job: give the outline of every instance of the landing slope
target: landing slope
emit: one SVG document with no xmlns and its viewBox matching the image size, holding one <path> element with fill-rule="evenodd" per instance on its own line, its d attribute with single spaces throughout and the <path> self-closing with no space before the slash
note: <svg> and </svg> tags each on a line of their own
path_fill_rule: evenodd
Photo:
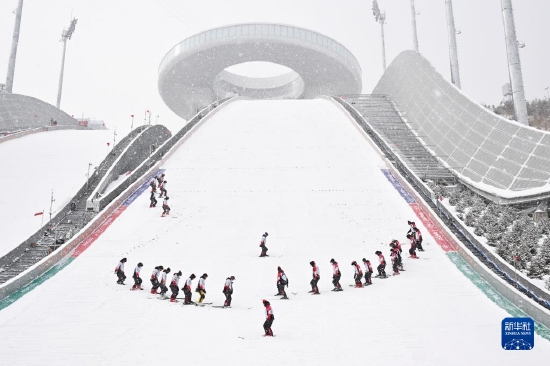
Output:
<svg viewBox="0 0 550 366">
<path fill-rule="evenodd" d="M 343 365 L 356 364 L 389 365 L 510 365 L 540 361 L 550 353 L 550 343 L 537 337 L 534 351 L 506 352 L 500 349 L 500 322 L 508 314 L 488 299 L 456 269 L 425 230 L 425 250 L 420 260 L 405 259 L 406 273 L 375 282 L 366 289 L 351 288 L 353 274 L 350 262 L 365 257 L 375 262 L 374 250 L 381 249 L 389 260 L 387 243 L 394 238 L 404 240 L 407 219 L 414 219 L 414 213 L 381 173 L 382 161 L 342 112 L 328 101 L 319 100 L 300 101 L 241 101 L 230 104 L 199 128 L 165 166 L 172 212 L 169 217 L 160 218 L 160 208 L 149 209 L 148 193 L 139 197 L 88 250 L 60 273 L 0 313 L 1 357 L 10 364 L 91 365 L 170 363 L 252 365 Z M 235 275 L 233 309 L 185 307 L 152 298 L 148 291 L 129 291 L 129 286 L 118 286 L 112 269 L 122 256 L 128 257 L 127 276 L 139 260 L 145 264 L 142 274 L 146 290 L 150 289 L 148 278 L 154 266 L 162 264 L 185 275 L 208 273 L 206 301 L 222 305 L 222 286 L 227 276 Z M 261 338 L 264 315 L 261 299 L 270 299 L 275 313 L 274 332 L 277 338 Z M 274 297 L 277 265 L 285 269 L 290 281 L 288 302 Z M 330 258 L 339 261 L 343 274 L 344 292 L 332 293 Z M 309 295 L 312 259 L 321 266 L 320 296 Z M 269 258 L 258 258 L 260 234 L 268 232 Z"/>
</svg>

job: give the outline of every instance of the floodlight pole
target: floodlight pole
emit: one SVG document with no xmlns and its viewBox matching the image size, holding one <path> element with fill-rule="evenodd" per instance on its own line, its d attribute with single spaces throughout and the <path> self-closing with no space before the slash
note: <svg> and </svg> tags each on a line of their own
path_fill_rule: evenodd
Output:
<svg viewBox="0 0 550 366">
<path fill-rule="evenodd" d="M 52 216 L 52 212 L 53 204 L 55 201 L 53 194 L 53 190 L 52 188 L 51 195 L 50 205 L 49 216 L 49 222 L 51 223 Z"/>
<path fill-rule="evenodd" d="M 63 50 L 60 75 L 58 87 L 57 102 L 56 104 L 57 108 L 60 108 L 61 97 L 62 93 L 62 89 L 64 69 L 66 51 L 67 41 L 71 39 L 73 33 L 77 22 L 77 18 L 73 18 L 70 25 L 68 29 L 63 29 L 62 35 L 61 42 L 63 42 Z"/>
<path fill-rule="evenodd" d="M 15 22 L 13 35 L 11 52 L 8 67 L 5 89 L 6 93 L 12 93 L 15 69 L 16 57 L 18 45 L 20 29 L 22 13 L 23 5 L 23 0 L 19 0 L 18 6 L 15 13 L 16 17 Z"/>
<path fill-rule="evenodd" d="M 378 0 L 373 0 L 372 11 L 373 9 L 373 14 L 375 18 L 376 22 L 379 22 L 381 26 L 381 32 L 382 50 L 382 54 L 383 70 L 385 73 L 386 69 L 386 64 L 385 43 L 384 29 L 385 17 L 385 12 L 380 11 L 377 1 Z"/>
<path fill-rule="evenodd" d="M 528 125 L 528 118 L 521 67 L 519 51 L 515 28 L 512 4 L 512 0 L 501 0 L 501 4 L 504 28 L 508 62 L 508 66 L 514 104 L 514 109 L 517 121 L 524 125 Z"/>
<path fill-rule="evenodd" d="M 454 85 L 459 89 L 461 89 L 460 75 L 459 70 L 458 56 L 457 49 L 456 36 L 457 32 L 455 27 L 453 11 L 452 0 L 445 0 L 446 7 L 447 23 L 448 32 L 449 48 L 449 54 L 451 70 L 451 80 Z"/>
<path fill-rule="evenodd" d="M 416 16 L 417 14 L 415 8 L 415 4 L 414 0 L 410 0 L 411 12 L 412 22 L 412 26 L 413 46 L 413 50 L 417 52 L 419 52 L 418 40 L 417 33 Z"/>
</svg>

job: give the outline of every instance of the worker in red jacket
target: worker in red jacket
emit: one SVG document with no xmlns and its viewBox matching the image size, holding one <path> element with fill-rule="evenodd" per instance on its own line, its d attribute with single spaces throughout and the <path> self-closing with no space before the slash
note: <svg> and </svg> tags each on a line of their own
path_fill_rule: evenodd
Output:
<svg viewBox="0 0 550 366">
<path fill-rule="evenodd" d="M 343 291 L 343 290 L 339 282 L 341 277 L 341 272 L 340 272 L 338 263 L 333 259 L 331 259 L 330 262 L 332 264 L 333 268 L 333 280 L 332 282 L 335 288 L 331 291 Z"/>
<path fill-rule="evenodd" d="M 310 293 L 315 294 L 320 294 L 317 284 L 320 279 L 320 272 L 319 268 L 316 264 L 315 261 L 311 261 L 310 264 L 312 267 L 312 273 L 313 277 L 310 283 L 310 284 L 312 286 L 312 290 L 308 292 Z"/>
<path fill-rule="evenodd" d="M 355 287 L 358 288 L 362 288 L 363 286 L 361 281 L 363 276 L 363 273 L 359 264 L 355 261 L 354 260 L 351 264 L 353 267 L 354 265 L 355 274 L 354 272 Z"/>
<path fill-rule="evenodd" d="M 368 260 L 364 258 L 362 260 L 365 267 L 365 281 L 364 286 L 367 286 L 372 284 L 371 276 L 373 272 L 372 266 L 369 260 Z"/>
<path fill-rule="evenodd" d="M 381 251 L 377 251 L 374 253 L 378 256 L 379 260 L 379 264 L 377 268 L 378 272 L 378 275 L 374 276 L 377 277 L 385 278 L 387 277 L 385 272 L 386 262 L 384 257 Z"/>
<path fill-rule="evenodd" d="M 230 307 L 231 305 L 233 289 L 232 285 L 235 278 L 234 276 L 229 276 L 226 280 L 224 287 L 223 292 L 226 298 L 225 302 L 224 303 L 224 307 Z"/>
<path fill-rule="evenodd" d="M 265 331 L 265 335 L 263 336 L 274 336 L 271 327 L 275 318 L 274 319 L 274 314 L 270 304 L 268 300 L 262 300 L 263 304 L 265 308 L 266 316 L 266 320 L 263 325 L 264 331 Z"/>
</svg>

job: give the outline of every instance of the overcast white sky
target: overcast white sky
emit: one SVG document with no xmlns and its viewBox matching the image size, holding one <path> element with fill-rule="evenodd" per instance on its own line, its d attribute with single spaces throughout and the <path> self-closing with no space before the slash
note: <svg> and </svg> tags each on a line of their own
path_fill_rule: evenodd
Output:
<svg viewBox="0 0 550 366">
<path fill-rule="evenodd" d="M 56 100 L 62 45 L 59 41 L 62 29 L 68 26 L 72 15 L 78 18 L 76 30 L 68 45 L 62 102 L 60 107 L 71 115 L 102 118 L 111 126 L 129 126 L 131 113 L 142 119 L 145 110 L 150 109 L 154 116 L 159 115 L 159 122 L 174 125 L 179 119 L 165 107 L 157 92 L 157 69 L 163 57 L 176 43 L 203 30 L 228 24 L 247 22 L 270 22 L 294 25 L 317 31 L 333 38 L 347 47 L 357 58 L 363 70 L 363 93 L 370 93 L 382 74 L 379 26 L 372 17 L 371 0 L 279 0 L 275 1 L 223 0 L 186 1 L 180 0 L 25 0 L 13 92 L 33 96 L 53 104 Z M 463 91 L 476 101 L 497 105 L 501 99 L 501 87 L 508 79 L 500 0 L 454 0 L 456 27 L 463 33 L 458 36 L 458 49 Z M 546 97 L 545 87 L 550 86 L 550 67 L 549 36 L 550 0 L 515 0 L 513 4 L 518 38 L 528 45 L 520 50 L 527 100 Z M 418 32 L 420 51 L 446 78 L 450 79 L 444 0 L 416 0 Z M 379 0 L 380 8 L 387 12 L 386 41 L 388 65 L 401 51 L 412 48 L 410 0 Z M 0 82 L 4 82 L 8 64 L 17 0 L 0 0 Z"/>
</svg>

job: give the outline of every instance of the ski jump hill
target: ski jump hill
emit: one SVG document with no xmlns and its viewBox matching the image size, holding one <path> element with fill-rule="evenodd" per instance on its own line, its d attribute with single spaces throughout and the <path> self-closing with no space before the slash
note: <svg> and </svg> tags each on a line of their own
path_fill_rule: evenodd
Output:
<svg viewBox="0 0 550 366">
<path fill-rule="evenodd" d="M 44 275 L 36 278 L 0 311 L 0 331 L 3 361 L 11 365 L 42 364 L 53 365 L 139 363 L 169 362 L 263 364 L 329 365 L 367 362 L 371 364 L 438 365 L 543 363 L 550 352 L 547 309 L 494 274 L 446 225 L 438 215 L 427 188 L 413 165 L 399 149 L 390 149 L 392 132 L 377 128 L 378 118 L 399 117 L 393 95 L 361 97 L 350 92 L 347 96 L 301 100 L 245 100 L 235 97 L 196 121 L 184 138 L 95 217 L 102 222 L 59 262 Z M 223 305 L 222 287 L 227 277 L 235 276 L 232 308 L 196 307 L 161 301 L 149 293 L 149 274 L 158 264 L 184 275 L 208 273 L 206 302 Z M 389 242 L 395 238 L 406 244 L 407 220 L 414 220 L 423 233 L 425 250 L 417 261 L 405 257 L 405 272 L 386 279 L 373 279 L 373 285 L 360 289 L 346 286 L 353 283 L 352 261 L 367 258 L 376 265 L 375 251 L 381 250 L 389 262 Z M 502 351 L 500 329 L 503 318 L 529 316 L 538 320 L 534 348 L 526 353 Z M 152 175 L 162 170 L 167 176 L 171 214 L 161 218 L 161 208 L 149 208 L 148 183 Z M 263 338 L 264 309 L 261 300 L 269 299 L 275 312 L 274 338 Z M 281 266 L 289 277 L 288 302 L 274 297 L 277 266 Z M 332 292 L 330 258 L 339 261 L 344 292 Z M 146 291 L 129 291 L 133 267 L 139 262 L 145 263 L 141 273 Z M 312 259 L 321 268 L 320 296 L 309 295 Z M 117 285 L 113 269 L 122 256 L 128 258 L 126 286 Z M 448 180 L 451 167 L 432 155 L 433 171 Z M 260 235 L 267 230 L 269 257 L 258 259 Z M 405 136 L 403 128 L 403 117 L 394 125 L 393 135 Z M 398 69 L 390 67 L 375 92 L 391 86 L 382 82 Z M 528 191 L 527 196 L 543 193 Z"/>
</svg>

